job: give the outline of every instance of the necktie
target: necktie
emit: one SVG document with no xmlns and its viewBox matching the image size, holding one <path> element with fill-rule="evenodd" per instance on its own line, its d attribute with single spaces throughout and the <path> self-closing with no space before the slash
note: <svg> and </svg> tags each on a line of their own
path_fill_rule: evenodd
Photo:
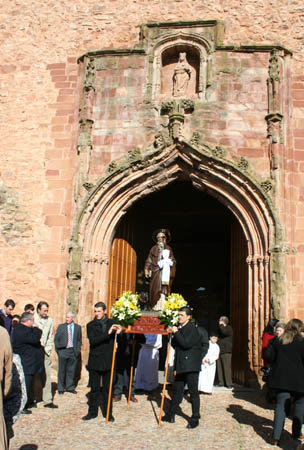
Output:
<svg viewBox="0 0 304 450">
<path fill-rule="evenodd" d="M 72 326 L 70 325 L 68 325 L 68 339 L 67 348 L 69 348 L 73 347 L 72 338 Z"/>
</svg>

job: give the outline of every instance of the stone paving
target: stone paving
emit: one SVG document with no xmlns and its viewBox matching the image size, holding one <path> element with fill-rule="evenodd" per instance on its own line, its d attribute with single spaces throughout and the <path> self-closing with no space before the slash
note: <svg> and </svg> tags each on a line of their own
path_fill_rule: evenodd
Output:
<svg viewBox="0 0 304 450">
<path fill-rule="evenodd" d="M 180 449 L 221 450 L 225 449 L 244 450 L 276 448 L 270 445 L 273 415 L 273 408 L 265 403 L 263 393 L 235 387 L 232 392 L 224 388 L 215 389 L 213 395 L 201 395 L 201 419 L 199 428 L 191 430 L 185 429 L 192 407 L 185 397 L 181 405 L 181 413 L 176 418 L 176 424 L 163 423 L 159 428 L 157 420 L 159 413 L 160 395 L 156 394 L 151 398 L 146 395 L 137 395 L 139 402 L 128 406 L 125 398 L 114 404 L 113 414 L 115 418 L 115 423 L 105 424 L 105 419 L 100 415 L 95 419 L 85 422 L 80 418 L 87 413 L 87 396 L 88 388 L 82 386 L 77 388 L 78 394 L 76 395 L 66 393 L 62 396 L 56 395 L 54 401 L 60 407 L 55 410 L 46 409 L 39 405 L 33 411 L 32 415 L 20 417 L 14 427 L 15 435 L 11 442 L 10 450 L 47 450 L 51 449 L 78 450 L 93 450 L 108 449 L 125 450 Z M 299 443 L 291 439 L 291 420 L 287 419 L 281 441 L 280 448 L 287 450 L 296 449 Z"/>
</svg>

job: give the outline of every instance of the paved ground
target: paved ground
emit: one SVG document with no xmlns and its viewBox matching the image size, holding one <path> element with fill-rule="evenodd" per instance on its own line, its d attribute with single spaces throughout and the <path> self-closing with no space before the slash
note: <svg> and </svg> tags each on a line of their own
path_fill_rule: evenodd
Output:
<svg viewBox="0 0 304 450">
<path fill-rule="evenodd" d="M 128 406 L 125 398 L 114 405 L 115 422 L 106 425 L 102 416 L 88 422 L 81 421 L 81 417 L 87 413 L 87 387 L 78 387 L 78 395 L 66 394 L 62 396 L 55 395 L 55 402 L 60 407 L 56 410 L 46 409 L 39 405 L 30 416 L 22 415 L 14 426 L 15 436 L 11 442 L 11 450 L 60 450 L 96 450 L 105 449 L 126 450 L 183 449 L 197 450 L 256 450 L 274 448 L 270 443 L 272 429 L 273 409 L 266 404 L 261 392 L 234 388 L 233 393 L 224 388 L 216 389 L 212 396 L 201 395 L 201 419 L 199 428 L 191 430 L 186 429 L 191 407 L 186 398 L 181 404 L 181 415 L 177 415 L 175 424 L 164 423 L 159 427 L 157 423 L 159 412 L 160 396 L 156 395 L 154 400 L 145 395 L 138 395 L 139 403 Z M 298 443 L 291 439 L 291 420 L 287 419 L 281 441 L 281 448 L 287 450 L 296 449 Z"/>
</svg>

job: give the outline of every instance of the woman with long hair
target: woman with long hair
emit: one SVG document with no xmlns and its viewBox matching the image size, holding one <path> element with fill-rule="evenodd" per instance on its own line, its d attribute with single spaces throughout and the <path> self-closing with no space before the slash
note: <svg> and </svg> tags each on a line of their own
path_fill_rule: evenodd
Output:
<svg viewBox="0 0 304 450">
<path fill-rule="evenodd" d="M 269 387 L 276 391 L 276 403 L 274 421 L 274 426 L 272 444 L 277 446 L 283 429 L 286 416 L 286 412 L 289 408 L 291 395 L 294 399 L 294 411 L 292 425 L 292 436 L 295 440 L 300 438 L 304 408 L 304 340 L 301 334 L 300 329 L 303 324 L 301 320 L 297 319 L 292 319 L 286 325 L 284 333 L 278 338 L 273 340 L 266 350 L 265 355 L 272 367 L 269 380 Z"/>
</svg>

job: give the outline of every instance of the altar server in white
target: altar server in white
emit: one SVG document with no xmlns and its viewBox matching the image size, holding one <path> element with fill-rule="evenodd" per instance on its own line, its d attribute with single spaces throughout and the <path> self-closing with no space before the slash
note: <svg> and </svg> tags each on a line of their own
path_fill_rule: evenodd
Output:
<svg viewBox="0 0 304 450">
<path fill-rule="evenodd" d="M 146 341 L 144 345 L 143 343 L 140 350 L 139 355 L 136 373 L 136 383 L 135 388 L 147 391 L 152 391 L 158 387 L 159 352 L 159 350 L 162 346 L 162 335 L 153 335 L 145 334 Z"/>
<path fill-rule="evenodd" d="M 207 353 L 202 361 L 201 370 L 199 376 L 199 381 L 198 390 L 204 393 L 208 394 L 212 394 L 213 386 L 216 370 L 216 360 L 218 359 L 220 350 L 217 343 L 218 337 L 211 334 L 209 342 L 209 348 Z"/>
</svg>

